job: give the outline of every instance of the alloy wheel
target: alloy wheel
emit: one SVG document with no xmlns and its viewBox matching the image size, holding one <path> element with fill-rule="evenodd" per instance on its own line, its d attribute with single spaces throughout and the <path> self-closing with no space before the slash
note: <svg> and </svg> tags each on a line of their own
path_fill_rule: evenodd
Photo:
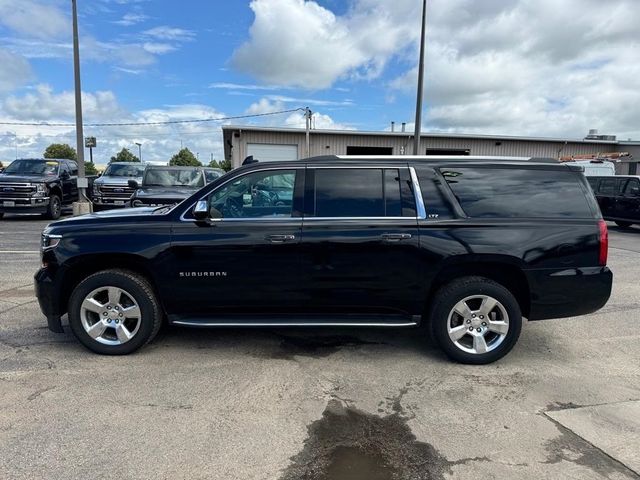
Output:
<svg viewBox="0 0 640 480">
<path fill-rule="evenodd" d="M 80 317 L 81 323 L 86 333 L 97 342 L 107 345 L 121 345 L 132 339 L 139 330 L 141 323 L 141 311 L 138 304 L 131 294 L 121 288 L 113 286 L 104 286 L 94 290 L 85 297 L 80 307 Z"/>
<path fill-rule="evenodd" d="M 456 303 L 450 312 L 447 321 L 447 331 L 450 339 L 456 347 L 465 352 L 473 354 L 484 354 L 497 348 L 505 339 L 509 331 L 509 317 L 505 307 L 496 299 L 487 295 L 473 295 L 465 298 Z"/>
</svg>

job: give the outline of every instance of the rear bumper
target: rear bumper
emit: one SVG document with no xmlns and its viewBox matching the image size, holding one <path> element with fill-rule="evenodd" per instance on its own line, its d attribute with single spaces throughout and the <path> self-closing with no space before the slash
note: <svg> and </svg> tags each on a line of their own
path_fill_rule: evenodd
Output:
<svg viewBox="0 0 640 480">
<path fill-rule="evenodd" d="M 529 320 L 538 320 L 569 317 L 583 315 L 595 312 L 606 304 L 611 294 L 613 275 L 608 267 L 585 267 L 562 270 L 529 270 L 525 272 L 529 282 L 531 294 L 531 302 Z"/>
<path fill-rule="evenodd" d="M 57 287 L 53 277 L 47 269 L 42 268 L 34 275 L 34 282 L 35 294 L 38 300 L 39 305 L 42 312 L 47 318 L 48 327 L 52 332 L 62 333 L 63 329 L 61 323 L 61 317 L 62 313 L 59 308 L 58 301 L 59 296 L 57 291 Z"/>
</svg>

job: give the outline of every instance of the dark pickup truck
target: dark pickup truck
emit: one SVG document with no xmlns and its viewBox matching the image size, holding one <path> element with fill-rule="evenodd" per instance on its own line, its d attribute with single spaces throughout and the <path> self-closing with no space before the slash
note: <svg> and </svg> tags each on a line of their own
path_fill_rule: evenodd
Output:
<svg viewBox="0 0 640 480">
<path fill-rule="evenodd" d="M 70 205 L 78 199 L 77 177 L 78 167 L 75 161 L 60 159 L 19 159 L 12 162 L 0 175 L 0 219 L 5 213 L 22 214 L 41 214 L 50 219 L 58 219 L 64 206 Z"/>
</svg>

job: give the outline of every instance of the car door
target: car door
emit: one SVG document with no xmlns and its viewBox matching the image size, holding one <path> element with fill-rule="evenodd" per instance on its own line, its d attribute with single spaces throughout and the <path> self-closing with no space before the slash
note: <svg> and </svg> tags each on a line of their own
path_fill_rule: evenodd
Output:
<svg viewBox="0 0 640 480">
<path fill-rule="evenodd" d="M 624 219 L 633 222 L 640 222 L 640 180 L 636 178 L 632 178 L 627 181 L 622 193 L 617 199 L 616 208 L 616 217 Z"/>
<path fill-rule="evenodd" d="M 68 176 L 62 179 L 63 189 L 64 203 L 69 203 L 78 200 L 78 191 L 77 182 L 78 170 L 77 163 L 73 161 L 66 161 L 67 167 Z"/>
<path fill-rule="evenodd" d="M 299 290 L 300 275 L 299 264 L 299 246 L 302 222 L 302 199 L 304 176 L 304 168 L 265 168 L 230 178 L 204 198 L 208 203 L 212 217 L 208 222 L 196 222 L 189 212 L 173 226 L 171 252 L 163 267 L 170 279 L 166 297 L 170 320 L 220 318 L 225 315 L 276 315 L 282 319 L 295 310 L 301 301 Z"/>
<path fill-rule="evenodd" d="M 301 273 L 306 312 L 331 316 L 352 314 L 409 316 L 416 312 L 419 287 L 419 241 L 415 203 L 410 188 L 410 175 L 407 165 L 399 165 L 367 167 L 319 166 L 308 164 L 307 168 L 304 215 L 301 246 Z"/>
<path fill-rule="evenodd" d="M 603 178 L 600 183 L 598 192 L 596 195 L 597 200 L 604 218 L 612 218 L 616 216 L 616 199 L 619 192 L 620 185 L 618 179 L 611 177 L 609 178 Z"/>
</svg>

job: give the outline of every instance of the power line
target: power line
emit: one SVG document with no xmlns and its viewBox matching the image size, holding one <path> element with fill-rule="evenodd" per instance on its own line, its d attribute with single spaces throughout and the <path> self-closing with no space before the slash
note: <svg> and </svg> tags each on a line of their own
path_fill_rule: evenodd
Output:
<svg viewBox="0 0 640 480">
<path fill-rule="evenodd" d="M 272 112 L 224 117 L 211 117 L 202 119 L 172 120 L 152 122 L 122 122 L 100 123 L 85 123 L 84 126 L 89 127 L 133 126 L 146 126 L 163 125 L 182 124 L 199 123 L 231 120 L 260 117 L 290 113 L 298 111 L 305 111 L 304 107 L 292 109 Z M 59 123 L 37 122 L 0 122 L 0 125 L 25 126 L 60 127 L 75 127 L 74 123 Z"/>
</svg>

